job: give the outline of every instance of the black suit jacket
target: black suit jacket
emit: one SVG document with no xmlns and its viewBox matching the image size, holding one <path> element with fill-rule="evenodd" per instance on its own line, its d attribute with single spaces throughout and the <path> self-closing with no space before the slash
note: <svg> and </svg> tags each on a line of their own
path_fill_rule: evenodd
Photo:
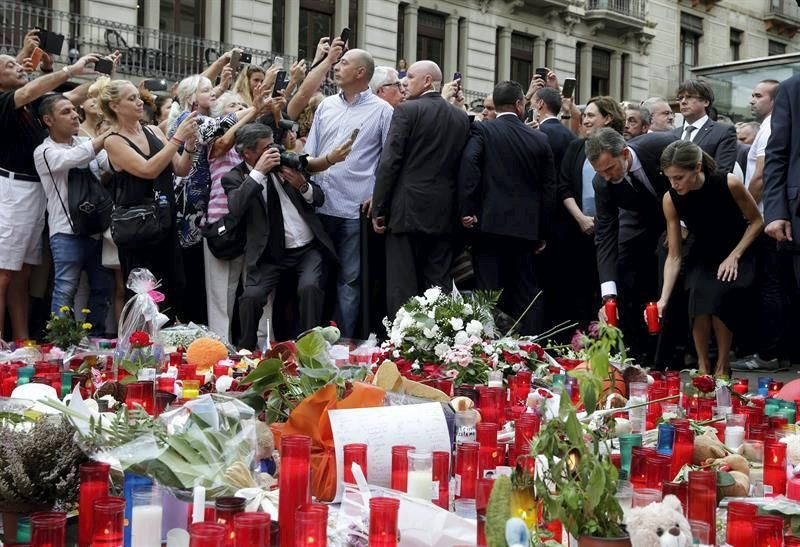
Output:
<svg viewBox="0 0 800 547">
<path fill-rule="evenodd" d="M 245 263 L 248 268 L 253 268 L 258 264 L 266 248 L 269 236 L 269 224 L 267 220 L 267 209 L 264 197 L 264 186 L 249 176 L 249 170 L 243 161 L 223 177 L 221 183 L 228 197 L 228 205 L 230 213 L 245 222 L 247 241 L 245 247 Z M 310 204 L 303 198 L 299 191 L 289 184 L 284 185 L 285 191 L 303 219 L 309 226 L 328 258 L 336 261 L 337 257 L 333 243 L 315 213 L 315 209 L 324 203 L 324 193 L 315 183 L 308 181 L 313 189 L 313 200 Z M 271 183 L 269 174 L 265 183 Z"/>
<path fill-rule="evenodd" d="M 556 118 L 549 118 L 540 124 L 539 128 L 547 137 L 553 154 L 556 171 L 558 173 L 560 169 L 565 152 L 569 146 L 576 138 L 572 131 L 565 126 Z"/>
<path fill-rule="evenodd" d="M 800 123 L 800 74 L 781 82 L 775 99 L 771 122 L 771 134 L 766 149 L 763 198 L 764 210 L 764 219 L 766 224 L 776 220 L 790 220 L 792 229 L 792 238 L 796 245 L 800 240 L 800 129 L 794 130 L 794 124 Z M 794 266 L 796 281 L 800 286 L 800 255 L 794 254 Z"/>
<path fill-rule="evenodd" d="M 457 173 L 462 151 L 469 134 L 470 123 L 466 112 L 451 105 L 437 93 L 428 93 L 399 104 L 394 110 L 387 140 L 384 146 L 377 172 L 373 198 L 374 217 L 386 216 L 386 224 L 391 232 L 451 233 L 456 225 Z"/>
<path fill-rule="evenodd" d="M 697 133 L 692 141 L 712 157 L 713 157 L 717 165 L 717 169 L 728 173 L 732 173 L 737 156 L 737 144 L 736 131 L 733 125 L 720 124 L 715 122 L 709 118 L 702 128 L 696 131 Z M 671 131 L 679 140 L 683 133 L 683 126 L 682 126 Z"/>
<path fill-rule="evenodd" d="M 641 164 L 649 181 L 655 192 L 655 196 L 637 181 L 633 181 L 634 186 L 623 181 L 617 184 L 610 183 L 598 175 L 593 180 L 596 207 L 595 226 L 595 239 L 597 250 L 598 271 L 601 282 L 617 280 L 618 244 L 643 235 L 652 236 L 654 248 L 658 237 L 664 229 L 665 221 L 662 206 L 662 198 L 670 185 L 668 179 L 661 173 L 660 164 L 661 155 L 666 146 L 677 139 L 674 133 L 661 132 L 642 135 L 628 141 L 627 147 L 633 150 Z M 624 216 L 625 223 L 620 223 L 620 211 L 632 212 Z"/>
<path fill-rule="evenodd" d="M 478 215 L 478 230 L 484 233 L 510 236 L 530 240 L 546 239 L 547 220 L 551 211 L 555 185 L 555 172 L 552 153 L 546 136 L 530 128 L 515 115 L 504 115 L 496 119 L 475 124 L 462 155 L 459 176 L 459 201 L 461 216 Z"/>
</svg>

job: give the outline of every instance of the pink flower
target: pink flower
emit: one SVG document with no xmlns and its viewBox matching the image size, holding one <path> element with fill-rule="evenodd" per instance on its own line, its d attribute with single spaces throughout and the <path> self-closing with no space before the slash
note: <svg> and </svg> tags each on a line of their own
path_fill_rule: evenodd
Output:
<svg viewBox="0 0 800 547">
<path fill-rule="evenodd" d="M 575 352 L 580 352 L 583 348 L 583 333 L 580 329 L 576 329 L 576 330 L 571 339 L 571 346 Z"/>
</svg>

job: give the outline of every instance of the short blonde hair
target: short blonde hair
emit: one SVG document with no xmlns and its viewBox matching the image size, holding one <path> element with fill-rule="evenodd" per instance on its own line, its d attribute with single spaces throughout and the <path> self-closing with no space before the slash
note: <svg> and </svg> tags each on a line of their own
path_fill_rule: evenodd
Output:
<svg viewBox="0 0 800 547">
<path fill-rule="evenodd" d="M 107 76 L 102 76 L 95 81 L 90 87 L 88 93 L 89 97 L 95 98 L 98 100 L 100 108 L 107 120 L 113 122 L 117 122 L 117 114 L 110 108 L 111 103 L 118 103 L 121 99 L 121 89 L 127 85 L 133 85 L 129 80 L 112 80 Z"/>
</svg>

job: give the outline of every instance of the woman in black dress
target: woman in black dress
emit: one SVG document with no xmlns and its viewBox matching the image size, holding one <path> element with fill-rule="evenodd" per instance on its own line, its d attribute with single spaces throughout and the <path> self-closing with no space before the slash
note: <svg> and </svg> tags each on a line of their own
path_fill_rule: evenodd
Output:
<svg viewBox="0 0 800 547">
<path fill-rule="evenodd" d="M 89 91 L 98 97 L 101 109 L 112 125 L 113 131 L 104 143 L 113 172 L 112 194 L 116 205 L 126 207 L 142 204 L 152 200 L 169 203 L 172 222 L 168 235 L 158 241 L 144 241 L 130 247 L 119 247 L 119 256 L 125 282 L 133 268 L 148 268 L 162 284 L 160 290 L 165 294 L 168 306 L 180 297 L 185 283 L 175 220 L 176 216 L 173 175 L 185 176 L 189 172 L 196 143 L 197 126 L 194 113 L 186 117 L 169 141 L 157 126 L 142 126 L 139 121 L 143 110 L 143 102 L 136 87 L 128 81 L 100 78 Z M 128 290 L 125 295 L 129 297 L 133 294 Z"/>
<path fill-rule="evenodd" d="M 692 321 L 692 331 L 701 373 L 708 373 L 710 369 L 708 348 L 712 329 L 716 339 L 718 351 L 715 372 L 717 376 L 727 375 L 734 320 L 737 314 L 746 313 L 741 308 L 739 296 L 744 288 L 751 284 L 755 274 L 754 259 L 749 249 L 763 228 L 763 219 L 753 198 L 736 176 L 716 171 L 715 161 L 696 145 L 687 141 L 675 141 L 665 149 L 661 158 L 661 168 L 670 181 L 672 188 L 663 196 L 663 208 L 667 225 L 668 255 L 664 269 L 664 281 L 658 306 L 659 316 L 668 302 L 681 266 L 681 221 L 696 238 L 687 258 L 686 282 L 689 293 L 689 315 Z"/>
</svg>

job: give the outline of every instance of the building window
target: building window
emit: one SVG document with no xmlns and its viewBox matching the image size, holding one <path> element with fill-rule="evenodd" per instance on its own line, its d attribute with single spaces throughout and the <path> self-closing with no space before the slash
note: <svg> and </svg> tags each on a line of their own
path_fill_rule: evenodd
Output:
<svg viewBox="0 0 800 547">
<path fill-rule="evenodd" d="M 591 92 L 593 96 L 609 95 L 610 90 L 610 52 L 594 47 L 592 50 Z"/>
<path fill-rule="evenodd" d="M 777 41 L 769 40 L 768 45 L 768 56 L 782 55 L 786 53 L 786 44 Z"/>
<path fill-rule="evenodd" d="M 159 30 L 161 31 L 190 36 L 200 37 L 204 36 L 204 28 L 205 0 L 160 0 L 159 23 Z"/>
<path fill-rule="evenodd" d="M 284 49 L 284 28 L 286 0 L 273 0 L 272 13 L 272 43 L 271 48 L 273 52 L 282 52 Z M 307 52 L 308 58 L 313 60 L 316 51 L 316 47 L 312 52 Z M 225 5 L 227 2 L 223 2 Z"/>
<path fill-rule="evenodd" d="M 329 37 L 333 35 L 333 23 L 335 7 L 334 0 L 300 0 L 300 22 L 298 48 L 300 50 L 304 50 L 307 57 L 313 59 L 317 45 L 321 37 Z"/>
<path fill-rule="evenodd" d="M 396 64 L 398 64 L 399 60 L 404 58 L 404 49 L 405 45 L 404 41 L 405 29 L 405 4 L 399 4 L 398 11 L 397 45 Z M 411 60 L 406 58 L 407 67 Z"/>
<path fill-rule="evenodd" d="M 417 59 L 431 60 L 439 66 L 443 66 L 444 52 L 445 16 L 432 12 L 419 9 L 418 16 L 417 49 Z"/>
<path fill-rule="evenodd" d="M 516 33 L 512 33 L 511 40 L 511 55 L 510 72 L 511 80 L 516 81 L 522 86 L 523 90 L 527 90 L 533 75 L 533 61 L 534 39 L 531 37 Z"/>
<path fill-rule="evenodd" d="M 350 35 L 348 43 L 348 47 L 351 49 L 358 47 L 359 43 L 359 38 L 357 33 L 358 27 L 358 20 L 359 0 L 349 0 L 349 6 L 348 23 L 350 30 Z M 337 29 L 338 33 L 342 29 Z"/>
<path fill-rule="evenodd" d="M 680 77 L 682 82 L 691 78 L 691 68 L 697 66 L 699 61 L 699 47 L 700 39 L 703 33 L 702 31 L 703 19 L 686 13 L 681 13 L 680 52 Z"/>
<path fill-rule="evenodd" d="M 737 61 L 741 59 L 741 45 L 743 41 L 743 31 L 732 28 L 730 30 L 730 55 L 731 61 Z"/>
</svg>

